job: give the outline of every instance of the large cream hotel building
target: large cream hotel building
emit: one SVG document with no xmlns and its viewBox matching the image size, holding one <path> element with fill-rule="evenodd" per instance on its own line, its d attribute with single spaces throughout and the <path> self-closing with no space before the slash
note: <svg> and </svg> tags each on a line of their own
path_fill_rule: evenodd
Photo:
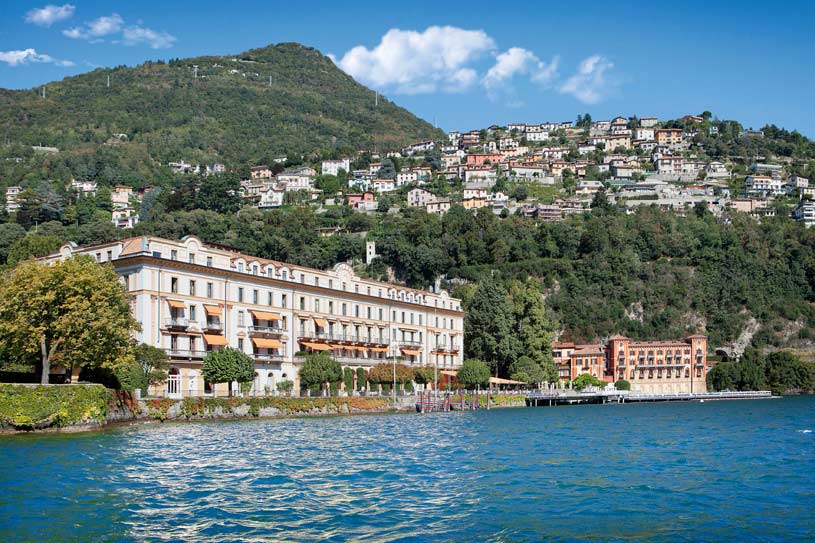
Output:
<svg viewBox="0 0 815 543">
<path fill-rule="evenodd" d="M 463 361 L 463 314 L 460 301 L 443 292 L 427 292 L 356 277 L 352 267 L 342 262 L 330 270 L 317 270 L 245 255 L 231 248 L 209 244 L 191 236 L 178 241 L 142 236 L 90 247 L 80 247 L 68 242 L 58 252 L 45 259 L 51 261 L 83 254 L 115 267 L 131 297 L 132 311 L 142 328 L 135 339 L 166 350 L 172 362 L 168 382 L 150 391 L 155 395 L 176 398 L 227 393 L 227 384 L 209 385 L 200 374 L 206 352 L 228 346 L 243 351 L 255 360 L 256 373 L 252 394 L 262 394 L 274 390 L 281 380 L 293 380 L 295 391 L 299 390 L 298 368 L 304 351 L 327 351 L 346 368 L 367 367 L 399 357 L 401 363 L 445 369 L 457 368 Z"/>
</svg>

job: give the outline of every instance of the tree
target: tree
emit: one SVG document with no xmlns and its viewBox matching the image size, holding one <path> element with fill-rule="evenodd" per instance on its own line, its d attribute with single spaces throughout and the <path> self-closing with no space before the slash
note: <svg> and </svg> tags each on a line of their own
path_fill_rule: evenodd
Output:
<svg viewBox="0 0 815 543">
<path fill-rule="evenodd" d="M 237 382 L 241 384 L 251 382 L 254 378 L 254 362 L 250 357 L 241 351 L 231 348 L 225 348 L 207 353 L 203 362 L 202 375 L 206 382 L 214 384 L 219 383 L 228 383 L 230 397 L 233 395 L 232 383 Z"/>
<path fill-rule="evenodd" d="M 614 384 L 616 390 L 625 391 L 630 391 L 631 389 L 631 385 L 629 381 L 622 379 L 618 379 Z"/>
<path fill-rule="evenodd" d="M 299 372 L 300 380 L 301 384 L 309 388 L 316 387 L 325 387 L 330 383 L 339 381 L 342 377 L 342 369 L 340 364 L 323 351 L 316 353 L 310 353 L 306 356 L 302 367 Z"/>
<path fill-rule="evenodd" d="M 291 391 L 293 387 L 293 381 L 286 379 L 277 382 L 276 387 L 277 391 L 288 395 Z"/>
<path fill-rule="evenodd" d="M 353 390 L 354 376 L 354 371 L 351 367 L 346 367 L 343 371 L 343 382 L 345 389 L 346 393 L 350 394 Z"/>
<path fill-rule="evenodd" d="M 115 271 L 109 265 L 99 265 L 90 257 L 80 256 L 49 265 L 34 262 L 26 263 L 6 272 L 0 282 L 0 341 L 7 357 L 19 363 L 34 363 L 39 367 L 42 384 L 47 384 L 52 365 L 59 364 L 73 371 L 81 368 L 98 366 L 112 368 L 131 361 L 130 336 L 139 326 L 131 315 L 127 295 Z"/>
<path fill-rule="evenodd" d="M 384 158 L 381 163 L 381 166 L 377 174 L 380 179 L 392 179 L 396 178 L 397 172 L 393 160 L 389 158 Z"/>
<path fill-rule="evenodd" d="M 52 236 L 34 233 L 30 233 L 16 242 L 8 249 L 7 263 L 12 266 L 31 258 L 37 258 L 45 256 L 57 250 L 61 244 L 61 240 Z"/>
<path fill-rule="evenodd" d="M 368 374 L 368 381 L 384 385 L 393 384 L 395 378 L 396 384 L 404 384 L 413 380 L 414 376 L 414 369 L 408 365 L 400 363 L 396 364 L 384 362 L 376 365 L 371 368 Z"/>
<path fill-rule="evenodd" d="M 581 390 L 590 386 L 603 388 L 606 384 L 604 381 L 588 373 L 583 373 L 585 374 L 581 374 L 572 381 L 573 388 L 577 390 Z"/>
<path fill-rule="evenodd" d="M 529 364 L 524 362 L 523 371 L 517 367 L 513 370 L 525 372 L 532 383 L 549 382 L 556 382 L 559 378 L 558 372 L 553 362 L 551 351 L 551 345 L 555 332 L 555 325 L 547 315 L 543 294 L 540 289 L 540 284 L 530 278 L 523 282 L 514 281 L 510 284 L 509 295 L 513 309 L 514 327 L 514 336 L 520 343 L 522 354 L 530 359 L 533 364 L 537 366 L 538 370 L 533 370 Z"/>
<path fill-rule="evenodd" d="M 363 388 L 367 387 L 367 373 L 365 369 L 361 367 L 356 369 L 357 385 L 357 390 L 361 391 Z"/>
<path fill-rule="evenodd" d="M 140 366 L 145 377 L 145 389 L 150 385 L 156 385 L 166 381 L 170 365 L 169 360 L 165 351 L 159 348 L 143 343 L 136 346 L 133 350 L 136 361 Z"/>
<path fill-rule="evenodd" d="M 486 363 L 477 359 L 467 359 L 457 371 L 456 379 L 459 384 L 468 389 L 473 389 L 479 386 L 485 387 L 489 384 L 490 374 L 490 370 Z"/>
<path fill-rule="evenodd" d="M 466 313 L 464 326 L 466 355 L 486 362 L 494 372 L 506 374 L 510 363 L 518 356 L 521 346 L 519 342 L 512 333 L 512 309 L 507 300 L 507 294 L 493 278 L 487 277 L 479 285 Z"/>
</svg>

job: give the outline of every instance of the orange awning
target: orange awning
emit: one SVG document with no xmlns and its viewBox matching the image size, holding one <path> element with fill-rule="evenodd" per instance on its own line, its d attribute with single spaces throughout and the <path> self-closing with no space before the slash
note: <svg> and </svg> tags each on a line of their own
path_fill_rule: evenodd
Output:
<svg viewBox="0 0 815 543">
<path fill-rule="evenodd" d="M 221 306 L 208 305 L 204 305 L 204 307 L 205 311 L 208 316 L 222 316 L 222 310 Z"/>
<path fill-rule="evenodd" d="M 186 308 L 186 304 L 184 302 L 173 300 L 167 300 L 168 305 L 172 308 L 177 309 L 184 309 Z"/>
<path fill-rule="evenodd" d="M 204 341 L 209 345 L 214 346 L 227 346 L 228 342 L 226 338 L 222 335 L 208 334 L 203 334 Z"/>
<path fill-rule="evenodd" d="M 389 348 L 385 347 L 372 347 L 370 350 L 374 352 L 387 352 Z"/>
<path fill-rule="evenodd" d="M 402 348 L 401 350 L 403 354 L 405 354 L 411 356 L 419 356 L 421 355 L 421 351 L 419 350 L 407 348 Z"/>
<path fill-rule="evenodd" d="M 281 320 L 281 317 L 279 313 L 261 311 L 257 310 L 249 310 L 255 320 L 276 321 Z"/>
<path fill-rule="evenodd" d="M 325 350 L 331 350 L 331 346 L 325 344 L 306 342 L 302 342 L 302 346 L 303 345 L 310 348 L 314 350 L 324 351 Z"/>
<path fill-rule="evenodd" d="M 260 338 L 252 338 L 254 345 L 259 348 L 272 349 L 278 349 L 282 348 L 282 343 L 278 340 L 274 339 Z"/>
<path fill-rule="evenodd" d="M 322 328 L 326 328 L 327 327 L 327 323 L 326 319 L 321 318 L 313 317 L 313 320 L 316 325 Z"/>
</svg>

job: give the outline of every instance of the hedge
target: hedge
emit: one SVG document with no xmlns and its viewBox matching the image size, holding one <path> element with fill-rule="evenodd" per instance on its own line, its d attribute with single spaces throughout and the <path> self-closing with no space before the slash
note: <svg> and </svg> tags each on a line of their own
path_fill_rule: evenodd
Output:
<svg viewBox="0 0 815 543">
<path fill-rule="evenodd" d="M 105 424 L 110 400 L 113 399 L 110 391 L 100 384 L 46 385 L 27 385 L 0 383 L 0 428 L 12 427 L 16 429 L 25 430 L 41 429 L 51 427 L 59 428 L 79 424 Z"/>
</svg>

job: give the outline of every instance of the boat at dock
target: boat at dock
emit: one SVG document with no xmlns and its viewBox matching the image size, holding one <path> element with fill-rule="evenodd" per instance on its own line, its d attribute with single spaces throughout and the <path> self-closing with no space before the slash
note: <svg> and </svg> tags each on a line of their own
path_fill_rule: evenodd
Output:
<svg viewBox="0 0 815 543">
<path fill-rule="evenodd" d="M 526 396 L 526 406 L 548 406 L 585 404 L 663 402 L 733 400 L 771 399 L 775 397 L 769 391 L 702 392 L 698 393 L 670 393 L 648 394 L 627 391 L 602 389 L 600 390 L 580 391 L 565 389 L 534 391 Z"/>
</svg>

